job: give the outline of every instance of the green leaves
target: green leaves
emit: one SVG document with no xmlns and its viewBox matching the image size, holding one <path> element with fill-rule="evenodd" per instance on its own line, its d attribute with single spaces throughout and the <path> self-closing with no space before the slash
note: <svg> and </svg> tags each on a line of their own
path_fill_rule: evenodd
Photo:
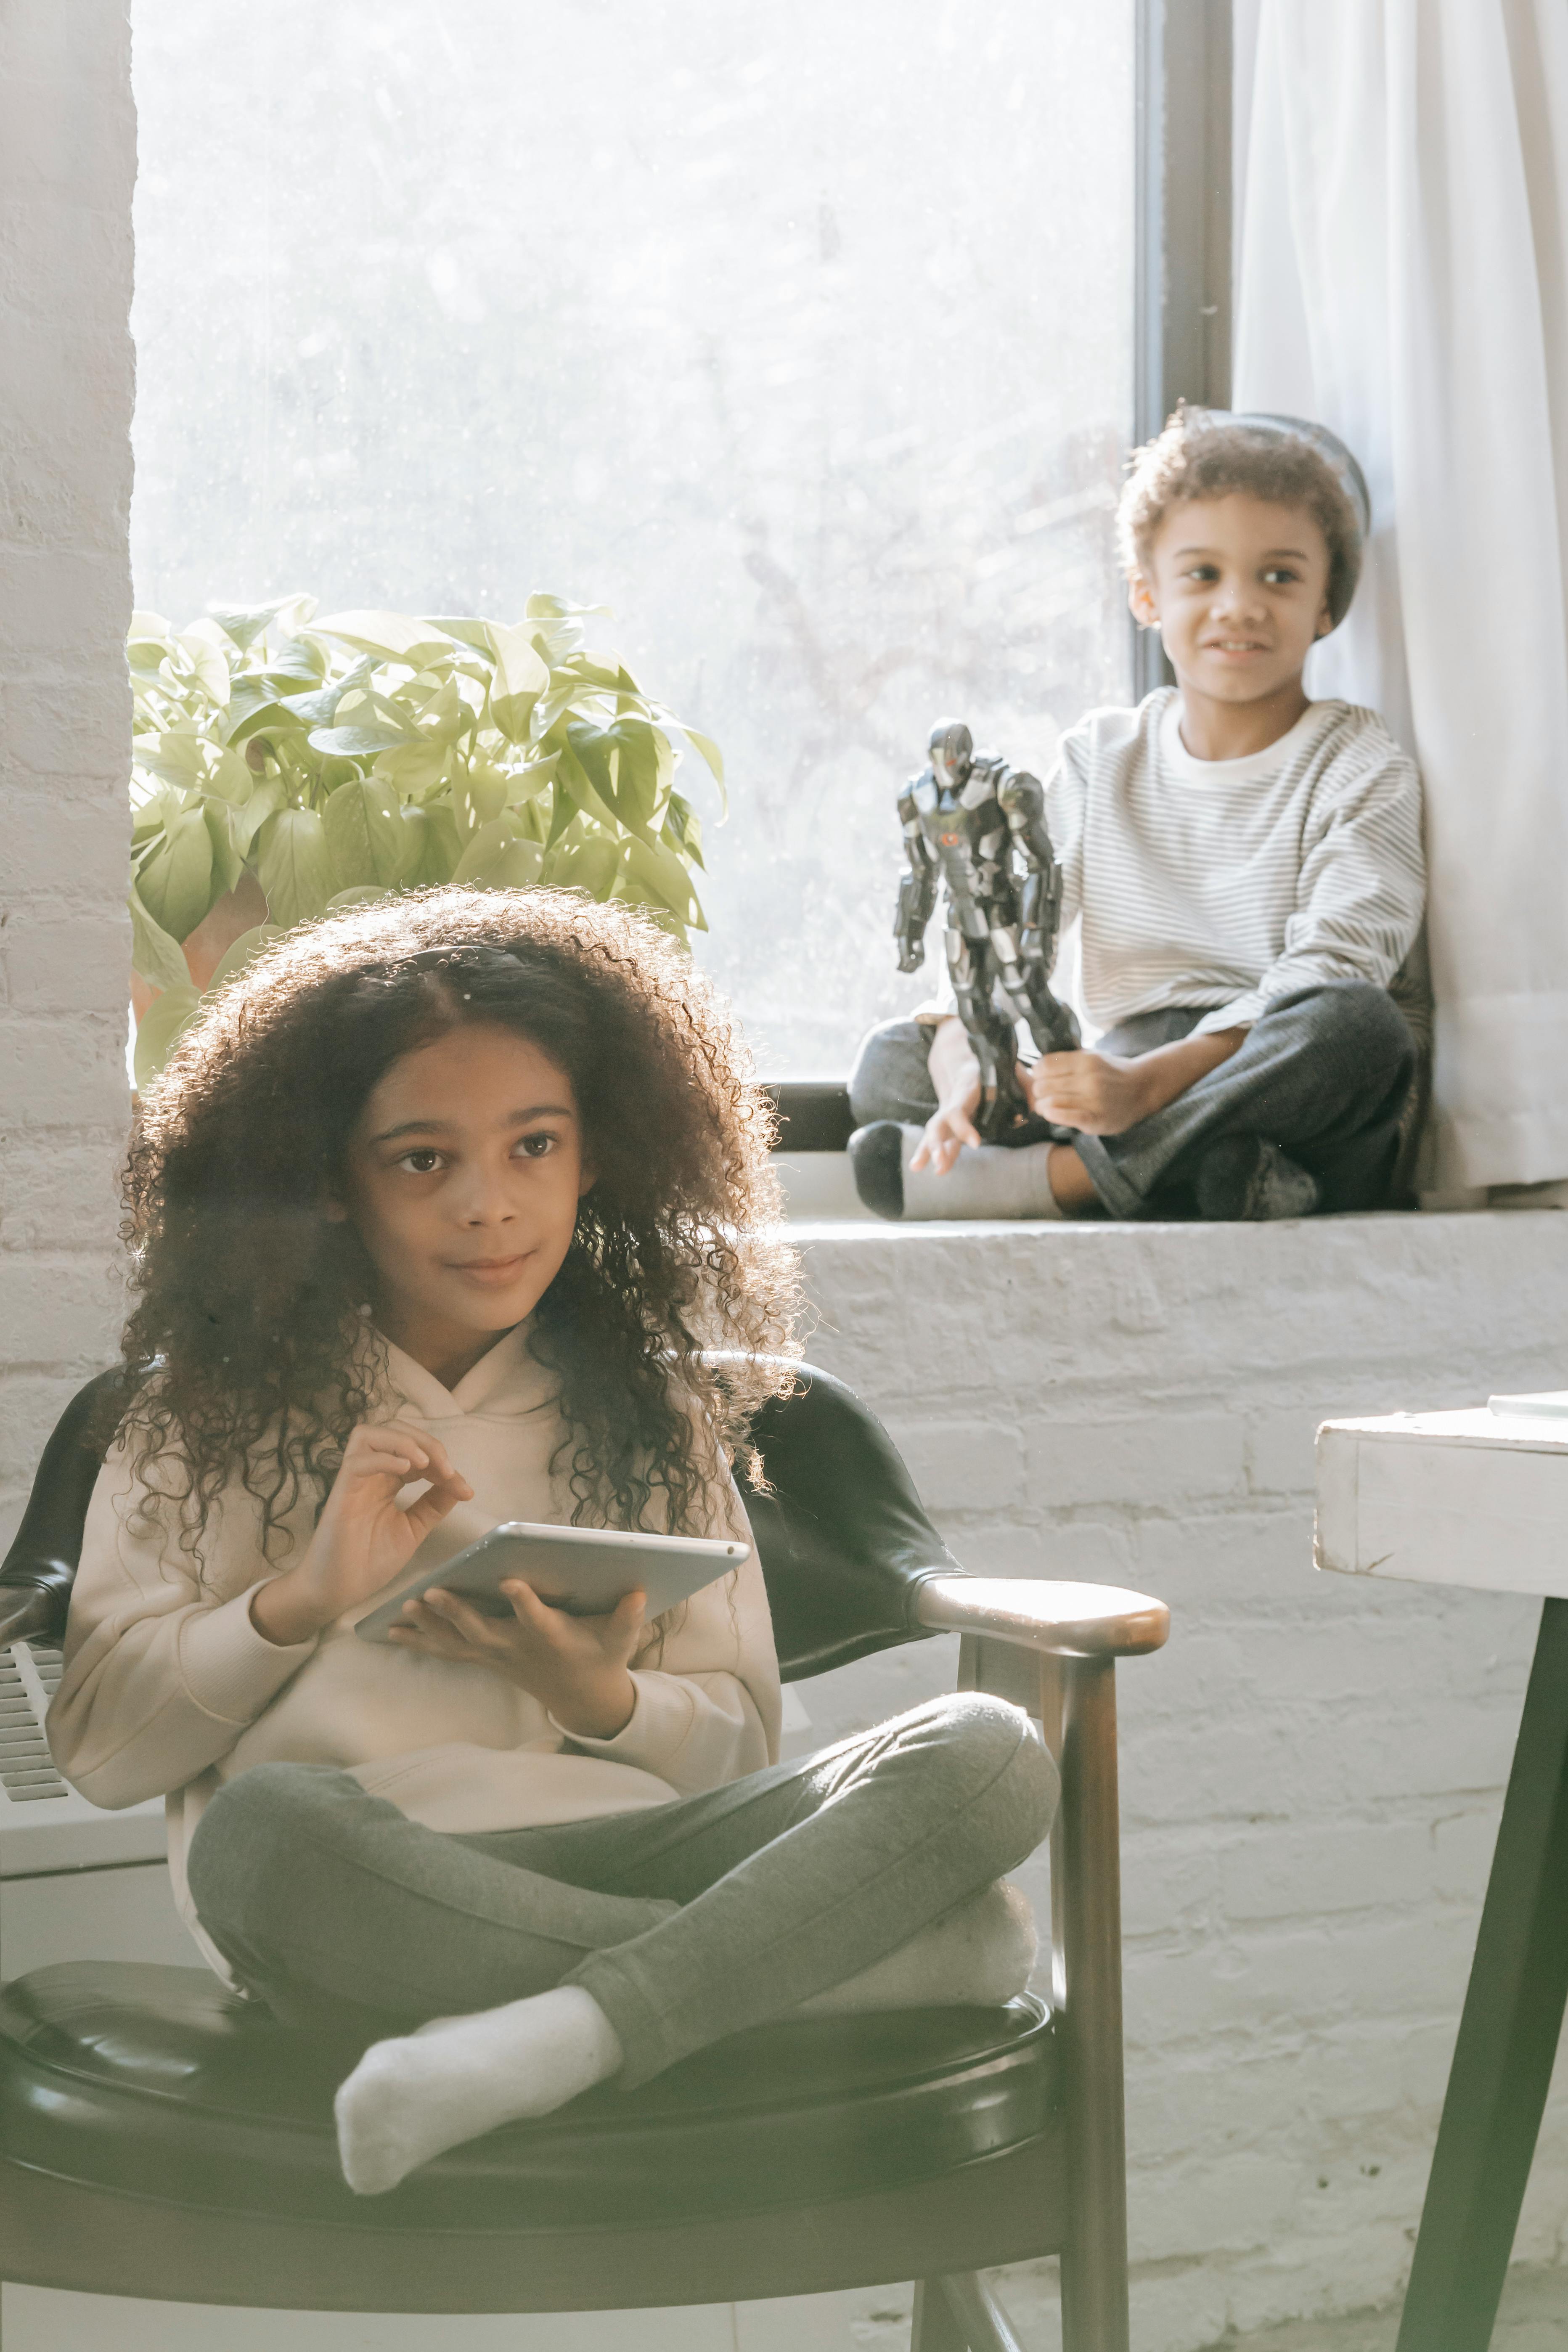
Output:
<svg viewBox="0 0 1568 2352">
<path fill-rule="evenodd" d="M 373 719 L 369 723 L 313 730 L 308 738 L 311 748 L 330 757 L 374 759 L 382 752 L 393 751 L 405 744 L 408 739 L 405 730 Z"/>
<path fill-rule="evenodd" d="M 182 811 L 165 829 L 162 844 L 138 872 L 136 885 L 142 905 L 158 926 L 174 940 L 182 943 L 206 914 L 212 902 L 213 843 L 200 804 Z"/>
<path fill-rule="evenodd" d="M 374 886 L 384 890 L 401 879 L 409 858 L 409 845 L 396 793 L 384 779 L 374 776 L 347 782 L 329 795 L 321 819 L 340 889 Z"/>
<path fill-rule="evenodd" d="M 179 945 L 148 912 L 134 887 L 128 900 L 132 928 L 132 970 L 152 987 L 160 991 L 190 986 L 190 974 Z"/>
<path fill-rule="evenodd" d="M 201 1009 L 201 995 L 190 982 L 188 975 L 183 984 L 170 987 L 155 1000 L 138 1024 L 132 1057 L 137 1088 L 144 1090 L 153 1084 L 178 1037 Z"/>
<path fill-rule="evenodd" d="M 237 887 L 245 868 L 234 809 L 220 798 L 205 797 L 201 809 L 213 851 L 208 889 L 209 901 Z"/>
<path fill-rule="evenodd" d="M 451 878 L 456 882 L 499 888 L 521 888 L 539 881 L 544 862 L 543 845 L 520 835 L 509 815 L 493 818 L 477 828 L 466 846 Z"/>
<path fill-rule="evenodd" d="M 333 637 L 380 661 L 395 661 L 421 670 L 432 660 L 449 659 L 454 649 L 445 632 L 437 625 L 389 612 L 360 611 L 342 613 L 313 623 L 314 635 Z"/>
<path fill-rule="evenodd" d="M 703 759 L 710 771 L 722 793 L 725 786 L 725 773 L 721 753 L 716 742 L 705 734 L 681 722 L 680 730 Z"/>
<path fill-rule="evenodd" d="M 534 635 L 526 625 L 506 626 L 492 625 L 489 631 L 495 663 L 490 684 L 489 714 L 493 723 L 510 742 L 527 741 L 531 716 L 541 695 L 549 690 L 551 669 L 535 645 Z"/>
<path fill-rule="evenodd" d="M 414 841 L 402 878 L 406 887 L 424 887 L 452 879 L 465 845 L 452 810 L 445 805 L 429 808 L 405 807 L 402 813 L 402 822 Z"/>
<path fill-rule="evenodd" d="M 218 963 L 208 984 L 209 991 L 219 988 L 248 964 L 262 947 L 283 935 L 281 928 L 276 924 L 267 923 L 248 929 L 233 942 Z"/>
<path fill-rule="evenodd" d="M 258 873 L 271 919 L 286 929 L 322 913 L 338 886 L 322 817 L 313 810 L 287 806 L 270 819 L 258 837 Z"/>
<path fill-rule="evenodd" d="M 568 725 L 567 732 L 573 752 L 593 784 L 598 798 L 608 804 L 622 825 L 647 828 L 655 817 L 660 785 L 659 738 L 649 721 L 629 716 L 616 718 L 606 729 L 580 724 Z"/>
<path fill-rule="evenodd" d="M 248 869 L 267 895 L 269 935 L 334 906 L 452 880 L 511 889 L 543 882 L 643 904 L 679 937 L 704 921 L 691 877 L 702 865 L 701 827 L 687 796 L 675 790 L 681 734 L 723 787 L 718 748 L 648 697 L 616 655 L 588 652 L 584 624 L 596 609 L 536 593 L 517 623 L 356 609 L 317 618 L 307 595 L 220 610 L 178 632 L 155 612 L 134 614 L 127 651 L 135 704 L 132 785 L 135 969 L 177 1005 L 189 984 L 180 944 Z"/>
</svg>

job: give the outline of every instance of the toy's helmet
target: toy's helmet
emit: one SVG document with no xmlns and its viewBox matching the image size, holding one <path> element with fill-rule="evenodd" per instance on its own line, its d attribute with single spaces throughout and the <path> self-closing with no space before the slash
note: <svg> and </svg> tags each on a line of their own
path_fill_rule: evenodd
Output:
<svg viewBox="0 0 1568 2352">
<path fill-rule="evenodd" d="M 929 749 L 933 769 L 943 784 L 963 783 L 968 778 L 973 758 L 973 740 L 970 730 L 961 721 L 940 719 L 932 729 L 929 741 Z"/>
<path fill-rule="evenodd" d="M 1264 412 L 1237 412 L 1191 407 L 1184 410 L 1184 418 L 1200 430 L 1209 426 L 1236 425 L 1279 437 L 1309 443 L 1328 464 L 1348 501 L 1356 524 L 1356 535 L 1330 586 L 1330 613 L 1336 628 L 1350 607 L 1359 576 L 1364 543 L 1371 527 L 1370 498 L 1364 476 L 1355 456 L 1338 436 L 1321 423 L 1290 415 Z"/>
</svg>

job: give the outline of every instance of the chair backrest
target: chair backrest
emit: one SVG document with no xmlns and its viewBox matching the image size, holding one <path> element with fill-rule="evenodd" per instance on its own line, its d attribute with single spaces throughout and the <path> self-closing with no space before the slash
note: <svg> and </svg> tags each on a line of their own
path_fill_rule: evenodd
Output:
<svg viewBox="0 0 1568 2352">
<path fill-rule="evenodd" d="M 744 1491 L 768 1593 L 784 1679 L 795 1680 L 928 1633 L 914 1619 L 915 1594 L 928 1577 L 958 1570 L 925 1513 L 900 1457 L 877 1419 L 843 1381 L 803 1365 L 795 1393 L 768 1401 L 755 1418 L 752 1433 L 768 1484 L 767 1492 Z M 0 1570 L 0 1641 L 17 1636 L 54 1642 L 62 1638 L 89 1502 L 103 1458 L 93 1436 L 104 1391 L 122 1377 L 112 1370 L 91 1380 L 68 1404 L 44 1450 L 24 1517 Z"/>
</svg>

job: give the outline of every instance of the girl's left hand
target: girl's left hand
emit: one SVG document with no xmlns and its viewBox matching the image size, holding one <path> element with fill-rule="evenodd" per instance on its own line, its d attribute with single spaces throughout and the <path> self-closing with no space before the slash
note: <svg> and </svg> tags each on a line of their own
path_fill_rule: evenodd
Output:
<svg viewBox="0 0 1568 2352">
<path fill-rule="evenodd" d="M 390 1629 L 389 1641 L 432 1656 L 489 1666 L 530 1692 L 569 1735 L 609 1739 L 626 1727 L 636 1706 L 636 1690 L 627 1665 L 641 1635 L 647 1598 L 641 1590 L 628 1593 L 607 1615 L 575 1615 L 543 1602 L 524 1580 L 512 1578 L 500 1587 L 514 1612 L 510 1619 L 488 1617 L 455 1593 L 436 1586 L 405 1603 L 401 1620 Z"/>
</svg>

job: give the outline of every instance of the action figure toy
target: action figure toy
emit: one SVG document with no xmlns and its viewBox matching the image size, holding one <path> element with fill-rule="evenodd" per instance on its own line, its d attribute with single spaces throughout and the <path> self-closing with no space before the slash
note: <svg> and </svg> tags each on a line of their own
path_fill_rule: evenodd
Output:
<svg viewBox="0 0 1568 2352">
<path fill-rule="evenodd" d="M 1047 985 L 1059 919 L 1062 880 L 1045 821 L 1043 787 L 1034 775 L 1012 770 L 997 754 L 974 751 L 970 730 L 959 721 L 941 721 L 930 738 L 931 764 L 901 791 L 899 804 L 910 872 L 901 883 L 895 928 L 900 971 L 919 971 L 939 879 L 945 885 L 945 950 L 958 1010 L 979 1064 L 982 1096 L 975 1126 L 986 1142 L 1032 1140 L 1043 1129 L 1031 1114 L 1016 1076 L 1016 1017 L 1024 1018 L 1040 1052 L 1072 1050 L 1080 1043 L 1078 1021 Z"/>
</svg>

